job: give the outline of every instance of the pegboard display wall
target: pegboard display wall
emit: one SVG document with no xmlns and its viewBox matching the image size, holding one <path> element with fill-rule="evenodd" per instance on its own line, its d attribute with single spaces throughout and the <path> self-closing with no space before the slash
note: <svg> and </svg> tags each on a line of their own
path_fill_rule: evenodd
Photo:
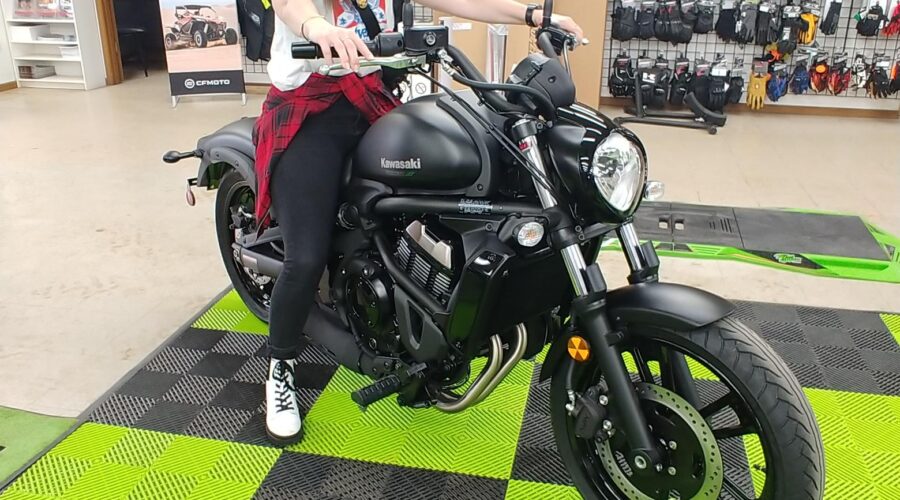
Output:
<svg viewBox="0 0 900 500">
<path fill-rule="evenodd" d="M 243 66 L 245 81 L 249 84 L 263 84 L 268 85 L 270 82 L 266 69 L 267 61 L 252 61 L 246 57 L 246 38 L 241 38 L 243 61 Z M 415 17 L 414 18 L 417 23 L 427 23 L 432 21 L 432 11 L 430 8 L 416 4 L 414 6 Z"/>
<path fill-rule="evenodd" d="M 733 42 L 723 42 L 714 31 L 706 34 L 694 33 L 690 43 L 677 45 L 655 39 L 643 40 L 636 37 L 626 43 L 612 38 L 612 14 L 615 2 L 607 1 L 605 44 L 601 96 L 611 97 L 607 83 L 614 58 L 623 50 L 632 57 L 637 57 L 645 52 L 650 59 L 662 54 L 671 61 L 683 53 L 693 63 L 696 58 L 703 57 L 712 62 L 717 54 L 723 54 L 731 65 L 736 57 L 744 59 L 743 72 L 745 80 L 749 74 L 753 58 L 763 56 L 764 48 L 754 43 L 743 45 Z M 900 36 L 887 37 L 882 34 L 874 37 L 863 37 L 858 34 L 853 16 L 861 9 L 869 5 L 869 0 L 844 0 L 836 34 L 827 37 L 817 28 L 814 44 L 831 55 L 838 52 L 847 52 L 851 64 L 856 54 L 863 54 L 870 63 L 875 53 L 885 53 L 894 61 L 900 48 Z M 765 106 L 804 106 L 861 109 L 888 110 L 896 111 L 900 106 L 900 93 L 885 99 L 872 99 L 867 97 L 865 89 L 857 89 L 834 96 L 826 92 L 817 94 L 811 90 L 801 96 L 789 93 L 776 102 L 766 101 Z M 823 19 L 831 0 L 822 0 Z M 715 21 L 719 19 L 719 7 L 716 6 Z M 888 2 L 892 10 L 894 3 Z M 785 0 L 780 0 L 779 4 L 783 5 Z M 889 16 L 890 10 L 885 8 Z"/>
</svg>

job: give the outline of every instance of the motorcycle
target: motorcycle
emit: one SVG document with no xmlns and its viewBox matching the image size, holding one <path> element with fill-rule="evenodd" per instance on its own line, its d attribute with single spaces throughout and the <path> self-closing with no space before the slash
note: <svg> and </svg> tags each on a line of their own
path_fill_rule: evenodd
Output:
<svg viewBox="0 0 900 500">
<path fill-rule="evenodd" d="M 576 44 L 571 35 L 551 25 L 552 0 L 546 0 L 536 42 L 541 52 L 526 56 L 505 83 L 489 83 L 462 52 L 449 44 L 447 28 L 407 24 L 402 34 L 383 33 L 369 45 L 377 57 L 361 63 L 423 75 L 445 91 L 413 99 L 381 118 L 366 133 L 348 167 L 329 261 L 304 334 L 345 367 L 368 376 L 374 381 L 350 395 L 363 408 L 394 394 L 399 405 L 458 413 L 485 400 L 519 361 L 537 356 L 548 345 L 538 379 L 549 382 L 549 409 L 558 451 L 576 487 L 585 498 L 618 499 L 720 498 L 821 499 L 824 486 L 824 454 L 816 420 L 797 380 L 773 350 L 754 332 L 734 317 L 735 305 L 706 291 L 658 281 L 659 261 L 652 243 L 640 241 L 631 220 L 643 198 L 661 187 L 647 180 L 647 156 L 640 139 L 595 110 L 577 103 L 566 55 Z M 253 313 L 265 321 L 272 286 L 280 273 L 284 252 L 276 222 L 261 228 L 254 214 L 253 119 L 245 117 L 200 140 L 195 151 L 166 153 L 164 161 L 200 158 L 199 176 L 188 181 L 189 203 L 193 185 L 216 189 L 216 229 L 225 266 L 235 289 Z M 603 240 L 617 236 L 630 267 L 629 286 L 608 290 L 597 258 Z M 432 78 L 426 68 L 437 64 L 467 91 L 455 91 Z M 321 58 L 316 46 L 298 43 L 293 46 L 294 57 Z M 471 378 L 470 365 L 476 357 L 487 357 L 481 372 Z M 413 20 L 408 2 L 404 7 L 404 20 Z M 340 67 L 324 65 L 319 69 L 324 75 Z"/>
</svg>

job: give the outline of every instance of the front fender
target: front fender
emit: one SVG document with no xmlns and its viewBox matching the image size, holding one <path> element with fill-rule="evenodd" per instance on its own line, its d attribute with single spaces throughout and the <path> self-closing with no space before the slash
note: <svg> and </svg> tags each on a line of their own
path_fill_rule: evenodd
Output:
<svg viewBox="0 0 900 500">
<path fill-rule="evenodd" d="M 631 285 L 611 291 L 607 296 L 607 312 L 611 324 L 632 323 L 675 330 L 692 330 L 708 325 L 725 317 L 732 313 L 736 307 L 730 301 L 703 290 L 683 285 L 657 282 Z M 574 333 L 568 329 L 564 334 L 557 338 L 551 346 L 541 369 L 540 380 L 545 380 L 551 377 L 565 354 L 569 337 Z"/>
</svg>

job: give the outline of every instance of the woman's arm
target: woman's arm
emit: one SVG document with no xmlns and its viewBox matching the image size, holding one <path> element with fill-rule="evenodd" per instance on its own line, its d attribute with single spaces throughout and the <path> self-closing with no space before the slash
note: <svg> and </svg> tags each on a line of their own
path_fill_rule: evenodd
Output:
<svg viewBox="0 0 900 500">
<path fill-rule="evenodd" d="M 311 0 L 273 0 L 272 4 L 276 14 L 293 32 L 320 46 L 325 59 L 328 64 L 332 63 L 331 57 L 332 49 L 337 53 L 344 68 L 351 69 L 355 71 L 359 69 L 359 54 L 370 60 L 374 56 L 354 30 L 336 27 L 329 22 L 320 14 Z"/>
<path fill-rule="evenodd" d="M 489 23 L 508 24 L 525 24 L 526 5 L 513 0 L 417 0 L 417 3 L 467 19 Z M 580 26 L 567 16 L 553 14 L 553 22 L 561 28 L 574 34 L 579 43 L 583 37 L 583 31 Z M 533 15 L 533 21 L 539 25 L 543 16 L 543 9 L 536 9 Z"/>
</svg>

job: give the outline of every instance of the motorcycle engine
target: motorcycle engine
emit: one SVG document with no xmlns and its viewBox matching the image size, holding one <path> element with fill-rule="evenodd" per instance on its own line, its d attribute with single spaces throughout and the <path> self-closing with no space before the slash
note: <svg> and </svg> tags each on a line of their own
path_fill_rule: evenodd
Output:
<svg viewBox="0 0 900 500">
<path fill-rule="evenodd" d="M 393 299 L 393 282 L 380 262 L 364 257 L 360 257 L 351 261 L 347 266 L 347 272 L 338 291 L 344 298 L 343 303 L 346 307 L 346 315 L 353 325 L 355 331 L 369 348 L 376 352 L 388 354 L 397 352 L 400 346 L 395 317 L 395 309 Z"/>
</svg>

